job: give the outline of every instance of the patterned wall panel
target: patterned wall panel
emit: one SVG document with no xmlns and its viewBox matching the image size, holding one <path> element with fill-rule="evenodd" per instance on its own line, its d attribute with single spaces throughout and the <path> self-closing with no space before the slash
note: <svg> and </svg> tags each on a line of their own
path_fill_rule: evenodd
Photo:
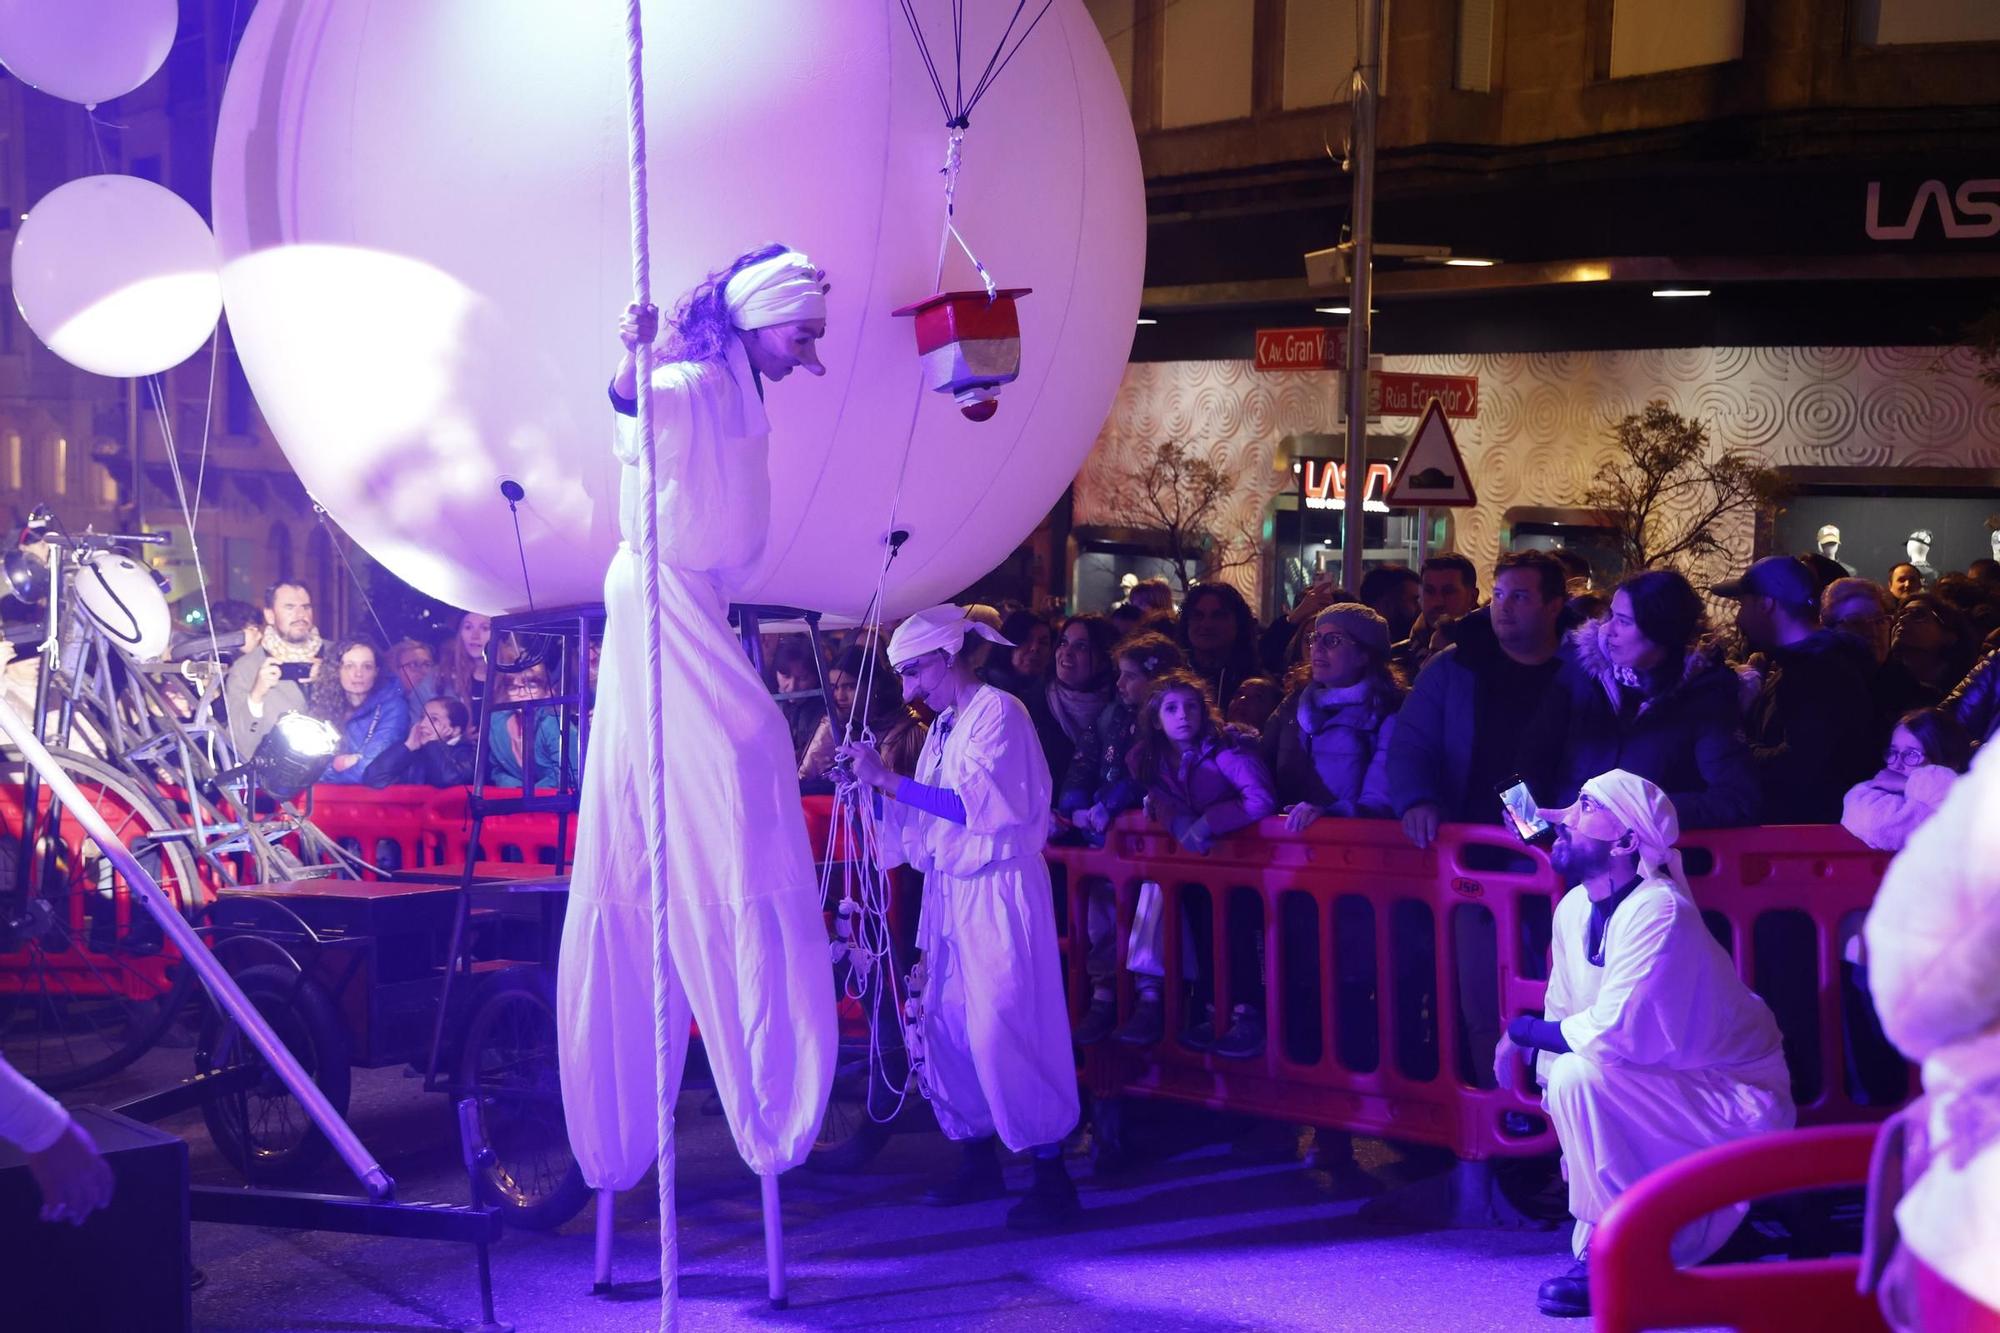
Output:
<svg viewBox="0 0 2000 1333">
<path fill-rule="evenodd" d="M 1480 376 L 1481 416 L 1454 425 L 1482 503 L 1457 517 L 1457 547 L 1483 567 L 1498 556 L 1502 514 L 1513 505 L 1575 505 L 1611 454 L 1611 424 L 1655 398 L 1705 422 L 1718 442 L 1754 452 L 1773 466 L 2000 468 L 2000 392 L 1980 383 L 1973 354 L 1959 347 L 1726 347 L 1514 354 L 1490 353 L 1386 358 L 1388 371 Z M 1122 498 L 1142 449 L 1157 440 L 1180 439 L 1227 467 L 1240 478 L 1223 523 L 1226 531 L 1255 525 L 1292 479 L 1277 461 L 1280 441 L 1290 434 L 1333 431 L 1339 377 L 1328 372 L 1261 373 L 1245 361 L 1142 363 L 1129 366 L 1114 408 L 1076 483 L 1076 519 L 1082 524 L 1132 524 L 1135 516 Z M 1751 533 L 1746 521 L 1730 533 L 1738 558 L 1748 560 Z M 1231 576 L 1255 600 L 1257 573 L 1247 568 Z M 1415 422 L 1390 420 L 1385 427 L 1413 429 Z"/>
</svg>

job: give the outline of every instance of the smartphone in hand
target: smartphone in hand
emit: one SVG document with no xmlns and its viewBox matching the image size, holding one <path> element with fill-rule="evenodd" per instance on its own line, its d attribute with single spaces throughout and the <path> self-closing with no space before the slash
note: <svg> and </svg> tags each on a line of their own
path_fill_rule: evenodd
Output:
<svg viewBox="0 0 2000 1333">
<path fill-rule="evenodd" d="M 1541 817 L 1538 806 L 1525 781 L 1517 774 L 1503 781 L 1496 789 L 1507 822 L 1524 844 L 1545 848 L 1553 844 L 1556 834 L 1555 827 Z"/>
</svg>

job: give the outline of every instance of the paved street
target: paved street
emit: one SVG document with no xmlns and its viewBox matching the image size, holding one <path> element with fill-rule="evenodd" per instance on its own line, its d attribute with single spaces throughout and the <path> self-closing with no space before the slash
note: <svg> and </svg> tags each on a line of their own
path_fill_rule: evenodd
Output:
<svg viewBox="0 0 2000 1333">
<path fill-rule="evenodd" d="M 943 1212 L 916 1202 L 927 1179 L 951 1166 L 956 1152 L 931 1129 L 897 1134 L 866 1170 L 849 1176 L 795 1172 L 784 1179 L 791 1308 L 775 1312 L 766 1303 L 757 1183 L 736 1157 L 721 1118 L 702 1114 L 703 1092 L 681 1098 L 680 1205 L 686 1328 L 1098 1329 L 1130 1324 L 1150 1329 L 1550 1329 L 1533 1304 L 1534 1286 L 1566 1262 L 1559 1231 L 1421 1231 L 1374 1226 L 1356 1218 L 1357 1201 L 1333 1198 L 1330 1178 L 1284 1154 L 1283 1136 L 1244 1135 L 1245 1124 L 1195 1112 L 1160 1112 L 1135 1120 L 1132 1134 L 1154 1151 L 1112 1180 L 1093 1177 L 1087 1157 L 1073 1160 L 1087 1214 L 1075 1228 L 1029 1239 L 1004 1228 L 1005 1200 Z M 477 1324 L 472 1253 L 443 1244 L 198 1226 L 195 1259 L 209 1279 L 194 1299 L 198 1324 L 207 1331 L 413 1332 Z M 590 1295 L 591 1235 L 588 1211 L 554 1234 L 511 1232 L 493 1254 L 499 1316 L 522 1330 L 649 1330 L 659 1289 L 651 1182 L 620 1199 L 614 1296 Z M 357 1071 L 352 1122 L 410 1200 L 464 1201 L 448 1105 L 398 1070 Z M 214 1155 L 197 1115 L 168 1123 L 192 1141 L 197 1180 L 228 1184 L 234 1177 Z M 175 1076 L 187 1053 L 157 1050 L 105 1094 Z M 1395 1169 L 1382 1145 L 1362 1145 L 1371 1166 Z M 326 1168 L 319 1189 L 350 1189 L 336 1167 Z M 1028 1167 L 1015 1163 L 1009 1178 L 1024 1186 Z"/>
</svg>

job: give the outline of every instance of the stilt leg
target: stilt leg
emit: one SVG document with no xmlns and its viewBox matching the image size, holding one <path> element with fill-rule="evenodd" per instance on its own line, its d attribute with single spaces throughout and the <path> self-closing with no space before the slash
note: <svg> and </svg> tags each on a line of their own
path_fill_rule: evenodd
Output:
<svg viewBox="0 0 2000 1333">
<path fill-rule="evenodd" d="M 615 1193 L 609 1189 L 600 1189 L 596 1194 L 595 1231 L 595 1250 L 593 1294 L 607 1294 L 611 1288 L 611 1257 Z"/>
<path fill-rule="evenodd" d="M 783 1309 L 788 1305 L 785 1270 L 783 1229 L 778 1179 L 775 1174 L 761 1177 L 764 1225 L 767 1259 L 769 1297 L 772 1308 Z"/>
</svg>

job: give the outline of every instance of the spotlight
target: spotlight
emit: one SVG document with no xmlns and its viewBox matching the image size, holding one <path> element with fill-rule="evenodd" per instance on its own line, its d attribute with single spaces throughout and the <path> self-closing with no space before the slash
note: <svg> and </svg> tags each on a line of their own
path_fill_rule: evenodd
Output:
<svg viewBox="0 0 2000 1333">
<path fill-rule="evenodd" d="M 329 723 L 302 713 L 293 712 L 282 716 L 259 744 L 250 765 L 260 785 L 278 800 L 290 799 L 317 780 L 334 757 L 341 737 L 340 731 Z"/>
<path fill-rule="evenodd" d="M 13 595 L 22 601 L 31 605 L 43 602 L 49 594 L 51 574 L 49 562 L 33 557 L 21 549 L 8 551 L 0 562 L 0 571 Z"/>
</svg>

